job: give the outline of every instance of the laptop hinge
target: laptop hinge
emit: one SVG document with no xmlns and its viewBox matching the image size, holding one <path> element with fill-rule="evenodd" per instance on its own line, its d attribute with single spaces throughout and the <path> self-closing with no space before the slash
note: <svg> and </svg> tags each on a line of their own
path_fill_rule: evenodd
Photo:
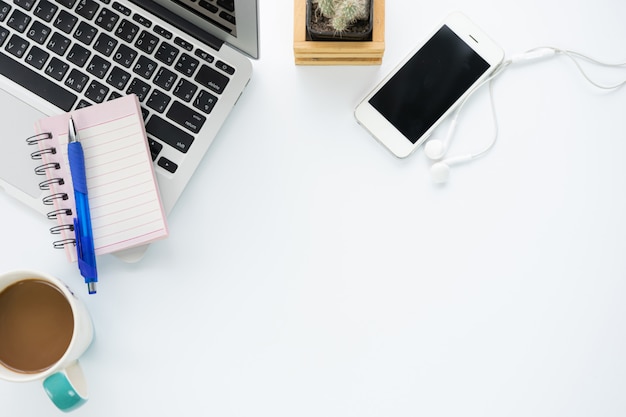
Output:
<svg viewBox="0 0 626 417">
<path fill-rule="evenodd" d="M 151 0 L 128 0 L 132 3 L 156 15 L 181 30 L 207 44 L 217 51 L 219 51 L 224 43 L 224 41 L 209 33 L 197 26 L 189 22 L 163 6 Z"/>
</svg>

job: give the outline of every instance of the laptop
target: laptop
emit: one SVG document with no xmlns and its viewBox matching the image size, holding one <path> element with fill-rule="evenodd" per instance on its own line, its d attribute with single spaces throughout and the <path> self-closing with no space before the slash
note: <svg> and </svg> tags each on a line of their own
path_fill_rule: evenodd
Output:
<svg viewBox="0 0 626 417">
<path fill-rule="evenodd" d="M 166 213 L 170 212 L 250 79 L 252 70 L 251 58 L 259 57 L 257 0 L 0 0 L 0 186 L 6 193 L 38 211 L 47 212 L 41 200 L 44 195 L 33 172 L 36 162 L 31 161 L 25 139 L 33 134 L 33 122 L 43 117 L 95 104 L 134 92 L 139 97 L 160 191 Z"/>
</svg>

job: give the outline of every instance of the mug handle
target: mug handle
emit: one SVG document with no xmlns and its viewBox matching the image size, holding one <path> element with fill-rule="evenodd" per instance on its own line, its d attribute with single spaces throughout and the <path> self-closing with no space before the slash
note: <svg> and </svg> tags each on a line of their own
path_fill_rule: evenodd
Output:
<svg viewBox="0 0 626 417">
<path fill-rule="evenodd" d="M 77 360 L 66 368 L 47 377 L 43 382 L 44 389 L 51 400 L 61 411 L 68 412 L 73 410 L 84 404 L 87 400 L 87 384 L 83 372 Z"/>
</svg>

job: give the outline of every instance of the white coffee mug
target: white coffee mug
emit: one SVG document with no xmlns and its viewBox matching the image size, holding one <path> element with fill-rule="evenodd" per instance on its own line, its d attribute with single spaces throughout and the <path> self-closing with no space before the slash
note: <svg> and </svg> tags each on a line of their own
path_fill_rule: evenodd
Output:
<svg viewBox="0 0 626 417">
<path fill-rule="evenodd" d="M 87 401 L 87 385 L 78 360 L 92 342 L 94 332 L 91 318 L 86 307 L 62 281 L 45 273 L 27 270 L 17 270 L 0 274 L 0 378 L 15 382 L 42 381 L 45 391 L 56 406 L 63 411 L 70 411 L 79 407 Z M 27 333 L 29 328 L 38 325 L 47 330 Z M 57 321 L 65 321 L 65 326 L 48 330 Z M 37 297 L 52 298 L 55 302 L 43 302 Z M 53 320 L 49 317 L 56 314 L 65 320 Z M 30 302 L 31 308 L 23 307 Z M 52 351 L 59 351 L 53 357 Z M 48 303 L 53 307 L 43 307 Z"/>
</svg>

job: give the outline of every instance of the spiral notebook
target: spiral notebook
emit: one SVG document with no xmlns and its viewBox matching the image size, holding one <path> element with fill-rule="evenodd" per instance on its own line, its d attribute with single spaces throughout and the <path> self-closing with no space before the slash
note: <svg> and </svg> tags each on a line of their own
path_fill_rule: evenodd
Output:
<svg viewBox="0 0 626 417">
<path fill-rule="evenodd" d="M 151 157 L 137 95 L 129 95 L 117 99 L 77 110 L 71 112 L 84 152 L 88 191 L 96 256 L 111 253 L 143 245 L 168 236 L 168 228 Z M 69 112 L 41 119 L 35 123 L 35 135 L 27 139 L 27 143 L 35 148 L 30 156 L 39 162 L 34 172 L 41 177 L 39 187 L 49 193 L 43 198 L 43 204 L 50 207 L 47 217 L 57 223 L 49 230 L 55 236 L 53 244 L 55 248 L 64 249 L 70 262 L 76 260 L 76 253 L 73 220 L 75 213 L 74 195 L 67 154 Z"/>
</svg>

